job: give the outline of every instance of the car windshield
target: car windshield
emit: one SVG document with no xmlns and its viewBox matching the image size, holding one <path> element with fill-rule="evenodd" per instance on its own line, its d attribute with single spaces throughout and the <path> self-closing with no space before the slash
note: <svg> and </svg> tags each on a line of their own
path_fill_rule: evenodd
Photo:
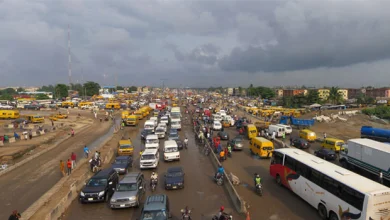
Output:
<svg viewBox="0 0 390 220">
<path fill-rule="evenodd" d="M 160 133 L 164 133 L 165 132 L 164 129 L 157 129 L 156 132 Z"/>
<path fill-rule="evenodd" d="M 121 192 L 122 191 L 136 191 L 137 189 L 137 184 L 135 183 L 120 183 L 118 186 L 117 191 Z"/>
<path fill-rule="evenodd" d="M 125 149 L 132 148 L 132 146 L 130 145 L 120 145 L 120 149 Z"/>
<path fill-rule="evenodd" d="M 179 121 L 172 121 L 171 123 L 172 125 L 176 125 L 180 123 Z"/>
<path fill-rule="evenodd" d="M 235 139 L 235 143 L 238 144 L 242 143 L 242 139 Z"/>
<path fill-rule="evenodd" d="M 169 153 L 172 152 L 177 152 L 178 151 L 177 147 L 169 147 L 171 148 L 167 148 L 166 147 L 165 152 Z"/>
<path fill-rule="evenodd" d="M 145 125 L 145 128 L 154 128 L 154 125 Z"/>
<path fill-rule="evenodd" d="M 135 118 L 127 118 L 127 121 L 135 121 Z"/>
<path fill-rule="evenodd" d="M 105 179 L 99 179 L 93 178 L 89 180 L 87 184 L 87 186 L 96 187 L 102 186 L 106 186 L 107 184 L 107 180 Z"/>
<path fill-rule="evenodd" d="M 127 159 L 115 159 L 114 163 L 117 164 L 126 164 L 127 163 Z"/>
<path fill-rule="evenodd" d="M 183 175 L 183 173 L 179 171 L 180 172 L 173 172 L 167 173 L 167 177 L 179 177 Z"/>
<path fill-rule="evenodd" d="M 144 211 L 142 217 L 142 219 L 140 220 L 165 220 L 167 219 L 167 215 L 165 211 L 159 210 L 157 211 Z"/>
<path fill-rule="evenodd" d="M 141 158 L 141 160 L 154 160 L 155 158 L 155 156 L 153 155 L 142 155 Z"/>
<path fill-rule="evenodd" d="M 177 137 L 179 135 L 176 133 L 172 133 L 168 136 L 171 137 Z"/>
<path fill-rule="evenodd" d="M 158 139 L 147 139 L 146 142 L 148 144 L 153 144 L 157 143 L 158 145 L 159 141 Z"/>
</svg>

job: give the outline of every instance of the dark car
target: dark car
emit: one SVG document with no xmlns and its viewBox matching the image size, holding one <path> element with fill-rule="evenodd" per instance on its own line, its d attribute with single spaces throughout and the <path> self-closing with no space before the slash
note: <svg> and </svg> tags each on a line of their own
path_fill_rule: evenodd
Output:
<svg viewBox="0 0 390 220">
<path fill-rule="evenodd" d="M 177 133 L 170 133 L 168 137 L 168 140 L 178 140 L 179 138 L 179 134 Z"/>
<path fill-rule="evenodd" d="M 243 148 L 243 136 L 238 136 L 229 141 L 230 146 L 231 144 L 232 150 L 242 150 Z"/>
<path fill-rule="evenodd" d="M 335 160 L 337 156 L 336 157 L 336 153 L 332 150 L 324 148 L 320 149 L 314 152 L 314 156 L 315 155 L 318 157 L 322 158 L 326 160 Z"/>
<path fill-rule="evenodd" d="M 183 149 L 183 141 L 182 141 L 178 139 L 177 138 L 176 142 L 179 150 Z"/>
<path fill-rule="evenodd" d="M 140 219 L 138 220 L 149 220 L 153 219 L 158 220 L 166 220 L 171 218 L 170 208 L 168 196 L 160 194 L 158 195 L 154 195 L 148 196 L 145 202 L 142 210 Z"/>
<path fill-rule="evenodd" d="M 172 129 L 172 127 L 169 131 L 169 135 L 172 134 L 178 134 L 178 130 L 176 129 Z"/>
<path fill-rule="evenodd" d="M 168 168 L 167 172 L 165 175 L 165 189 L 175 189 L 184 188 L 184 172 L 182 168 L 183 167 L 172 167 Z"/>
<path fill-rule="evenodd" d="M 218 138 L 219 136 L 221 140 L 229 140 L 229 136 L 227 132 L 225 131 L 219 131 L 217 134 Z"/>
<path fill-rule="evenodd" d="M 107 168 L 98 172 L 86 182 L 86 185 L 82 189 L 79 196 L 79 200 L 83 203 L 88 202 L 95 202 L 108 201 L 110 197 L 113 193 L 119 181 L 119 176 L 115 170 L 111 168 Z"/>
<path fill-rule="evenodd" d="M 297 139 L 293 139 L 292 142 L 292 146 L 297 147 L 295 148 L 306 149 L 310 147 L 310 144 L 305 139 L 299 138 L 295 138 Z"/>
<path fill-rule="evenodd" d="M 153 131 L 151 130 L 145 129 L 141 131 L 141 138 L 142 140 L 146 140 L 147 135 L 152 134 L 153 134 Z"/>
<path fill-rule="evenodd" d="M 132 157 L 130 156 L 117 156 L 111 166 L 118 174 L 124 174 L 128 173 L 128 168 L 132 166 Z"/>
</svg>

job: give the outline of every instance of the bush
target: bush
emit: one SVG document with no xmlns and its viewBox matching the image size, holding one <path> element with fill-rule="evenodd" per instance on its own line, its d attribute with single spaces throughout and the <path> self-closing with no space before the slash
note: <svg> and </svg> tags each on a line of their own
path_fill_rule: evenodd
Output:
<svg viewBox="0 0 390 220">
<path fill-rule="evenodd" d="M 390 106 L 378 106 L 378 107 L 366 109 L 363 109 L 362 112 L 367 115 L 374 115 L 380 118 L 385 119 L 390 119 Z"/>
</svg>

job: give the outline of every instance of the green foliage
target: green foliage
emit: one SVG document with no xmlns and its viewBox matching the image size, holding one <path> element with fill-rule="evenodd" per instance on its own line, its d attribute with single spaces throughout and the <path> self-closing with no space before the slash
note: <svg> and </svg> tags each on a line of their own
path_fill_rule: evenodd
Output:
<svg viewBox="0 0 390 220">
<path fill-rule="evenodd" d="M 13 100 L 13 96 L 9 94 L 4 94 L 0 95 L 0 100 L 5 100 L 12 101 Z"/>
<path fill-rule="evenodd" d="M 306 101 L 306 103 L 310 105 L 316 103 L 320 103 L 321 101 L 319 97 L 319 92 L 316 90 L 309 90 L 307 94 Z"/>
<path fill-rule="evenodd" d="M 55 87 L 53 85 L 49 85 L 47 86 L 43 86 L 39 89 L 38 90 L 38 91 L 47 92 L 54 92 L 55 91 Z"/>
<path fill-rule="evenodd" d="M 25 92 L 25 89 L 21 87 L 20 87 L 15 91 L 20 92 Z"/>
<path fill-rule="evenodd" d="M 276 94 L 275 93 L 271 88 L 265 87 L 253 87 L 252 83 L 249 88 L 247 90 L 247 95 L 249 96 L 253 96 L 260 97 L 264 99 L 269 99 L 275 97 Z"/>
<path fill-rule="evenodd" d="M 0 90 L 0 95 L 12 95 L 10 96 L 17 94 L 17 91 L 12 88 L 7 88 L 3 90 Z"/>
<path fill-rule="evenodd" d="M 129 87 L 128 93 L 129 92 L 137 91 L 137 87 L 136 86 L 133 86 Z"/>
<path fill-rule="evenodd" d="M 337 104 L 342 103 L 343 100 L 341 99 L 343 98 L 341 93 L 338 92 L 339 88 L 337 87 L 331 87 L 329 91 L 328 101 L 331 101 L 332 104 Z"/>
<path fill-rule="evenodd" d="M 71 88 L 73 89 L 71 90 L 77 91 L 79 95 L 80 96 L 84 95 L 84 89 L 82 84 L 78 83 L 76 84 L 72 84 Z"/>
<path fill-rule="evenodd" d="M 99 84 L 95 82 L 91 81 L 87 81 L 89 82 L 84 83 L 84 87 L 86 91 L 86 95 L 89 96 L 98 95 L 99 93 L 99 89 L 101 88 Z"/>
<path fill-rule="evenodd" d="M 38 94 L 34 97 L 38 100 L 42 100 L 51 99 L 45 94 Z"/>
<path fill-rule="evenodd" d="M 379 107 L 371 108 L 367 108 L 362 110 L 363 113 L 367 115 L 374 115 L 380 118 L 385 119 L 390 119 L 390 106 L 377 106 Z"/>
<path fill-rule="evenodd" d="M 371 97 L 368 97 L 364 94 L 360 94 L 357 99 L 357 104 L 375 104 L 375 99 Z"/>
<path fill-rule="evenodd" d="M 64 98 L 68 96 L 68 86 L 64 84 L 57 84 L 55 87 L 55 94 L 57 98 Z"/>
<path fill-rule="evenodd" d="M 116 89 L 119 90 L 124 90 L 124 87 L 120 86 L 117 86 Z"/>
</svg>

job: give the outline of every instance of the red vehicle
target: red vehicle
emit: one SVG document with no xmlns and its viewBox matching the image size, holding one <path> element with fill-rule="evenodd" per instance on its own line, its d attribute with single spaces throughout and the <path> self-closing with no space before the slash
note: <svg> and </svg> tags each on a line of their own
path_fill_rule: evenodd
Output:
<svg viewBox="0 0 390 220">
<path fill-rule="evenodd" d="M 211 113 L 209 109 L 204 109 L 204 114 L 209 117 L 211 117 Z"/>
</svg>

